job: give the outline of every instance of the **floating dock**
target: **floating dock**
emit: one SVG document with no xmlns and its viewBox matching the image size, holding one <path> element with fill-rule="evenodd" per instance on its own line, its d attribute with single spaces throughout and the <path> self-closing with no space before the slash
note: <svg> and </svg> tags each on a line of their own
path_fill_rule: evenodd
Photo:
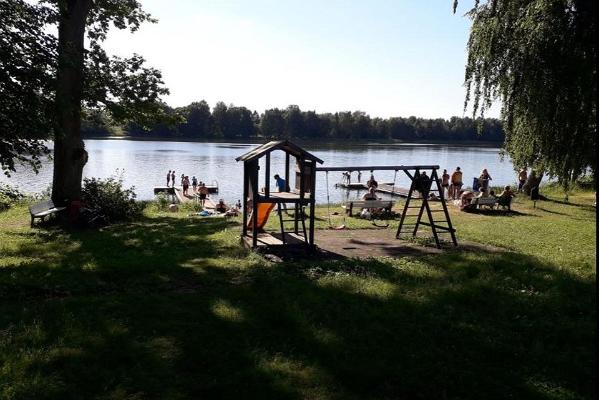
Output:
<svg viewBox="0 0 600 400">
<path fill-rule="evenodd" d="M 388 183 L 381 183 L 376 187 L 376 192 L 384 193 L 393 196 L 408 197 L 409 189 L 397 186 L 390 182 Z M 348 183 L 339 183 L 335 186 L 351 190 L 368 190 L 366 183 L 356 182 L 352 182 Z M 414 198 L 418 198 L 421 196 L 416 192 L 412 194 Z"/>
<path fill-rule="evenodd" d="M 336 186 L 339 187 L 349 189 L 359 189 L 357 190 L 363 189 L 367 190 L 367 187 L 365 183 L 357 182 L 352 182 L 348 183 L 337 183 Z"/>
</svg>

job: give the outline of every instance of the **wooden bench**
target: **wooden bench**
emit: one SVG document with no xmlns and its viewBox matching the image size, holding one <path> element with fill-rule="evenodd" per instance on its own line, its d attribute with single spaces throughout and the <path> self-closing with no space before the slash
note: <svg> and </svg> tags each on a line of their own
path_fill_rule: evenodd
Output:
<svg viewBox="0 0 600 400">
<path fill-rule="evenodd" d="M 494 197 L 484 197 L 480 198 L 476 198 L 472 199 L 470 205 L 480 209 L 484 206 L 484 207 L 488 207 L 493 210 L 494 208 L 500 209 L 500 207 L 504 208 L 508 208 L 510 211 L 510 207 L 513 198 L 511 197 L 508 202 L 503 202 L 500 198 Z"/>
<path fill-rule="evenodd" d="M 477 206 L 480 210 L 482 206 L 485 206 L 491 208 L 489 209 L 494 209 L 498 202 L 497 198 L 493 197 L 482 197 L 478 198 L 473 198 L 471 201 L 471 205 Z"/>
<path fill-rule="evenodd" d="M 62 211 L 66 209 L 66 207 L 55 207 L 54 203 L 50 200 L 49 200 L 38 203 L 29 206 L 29 211 L 31 215 L 31 225 L 33 228 L 34 220 L 35 218 L 39 218 L 43 221 L 46 216 Z"/>
<path fill-rule="evenodd" d="M 355 200 L 353 201 L 349 201 L 341 207 L 345 208 L 345 211 L 348 216 L 352 216 L 353 209 L 355 208 L 364 209 L 362 208 L 372 209 L 383 208 L 381 209 L 391 210 L 393 203 L 392 201 L 376 200 Z"/>
</svg>

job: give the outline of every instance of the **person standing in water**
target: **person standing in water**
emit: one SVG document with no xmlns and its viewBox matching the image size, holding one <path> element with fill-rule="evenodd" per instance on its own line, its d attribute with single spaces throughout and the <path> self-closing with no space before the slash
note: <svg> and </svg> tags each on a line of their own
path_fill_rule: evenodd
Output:
<svg viewBox="0 0 600 400">
<path fill-rule="evenodd" d="M 172 170 L 171 175 L 171 179 L 172 187 L 176 186 L 175 185 L 175 170 Z"/>
<path fill-rule="evenodd" d="M 170 185 L 171 175 L 171 170 L 169 170 L 167 174 L 167 187 L 171 186 Z"/>
</svg>

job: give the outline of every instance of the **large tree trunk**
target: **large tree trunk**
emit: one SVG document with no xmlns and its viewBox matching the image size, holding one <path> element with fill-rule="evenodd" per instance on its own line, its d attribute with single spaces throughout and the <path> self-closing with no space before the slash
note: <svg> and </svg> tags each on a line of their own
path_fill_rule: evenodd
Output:
<svg viewBox="0 0 600 400">
<path fill-rule="evenodd" d="M 531 190 L 539 186 L 543 177 L 544 173 L 544 171 L 542 171 L 537 175 L 535 170 L 532 170 L 527 178 L 526 182 L 523 186 L 523 191 L 527 196 L 531 195 Z"/>
<path fill-rule="evenodd" d="M 52 196 L 54 202 L 59 203 L 80 199 L 82 174 L 83 168 L 87 161 L 87 155 L 81 135 L 81 106 L 84 72 L 84 40 L 86 21 L 92 0 L 66 0 L 59 2 L 60 14 L 58 44 L 58 60 L 56 102 L 56 119 L 54 131 L 54 166 Z"/>
</svg>

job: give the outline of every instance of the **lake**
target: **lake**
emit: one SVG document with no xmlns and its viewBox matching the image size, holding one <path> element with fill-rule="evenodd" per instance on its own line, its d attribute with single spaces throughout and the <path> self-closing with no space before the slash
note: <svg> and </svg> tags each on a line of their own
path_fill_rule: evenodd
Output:
<svg viewBox="0 0 600 400">
<path fill-rule="evenodd" d="M 218 197 L 231 202 L 242 198 L 242 163 L 237 163 L 235 159 L 258 144 L 157 141 L 146 141 L 112 139 L 108 140 L 85 140 L 90 159 L 84 169 L 84 177 L 107 177 L 121 172 L 126 186 L 135 186 L 139 199 L 153 199 L 153 186 L 166 185 L 166 171 L 175 169 L 180 184 L 179 176 L 183 173 L 209 183 L 217 180 L 219 187 Z M 458 166 L 462 168 L 465 185 L 471 185 L 473 176 L 478 176 L 483 168 L 487 168 L 493 179 L 493 186 L 516 185 L 516 175 L 509 159 L 501 160 L 498 147 L 488 147 L 430 144 L 385 144 L 327 145 L 313 144 L 302 146 L 325 162 L 322 166 L 398 165 L 439 165 L 451 172 Z M 2 175 L 0 181 L 12 184 L 27 192 L 40 192 L 48 187 L 52 180 L 52 162 L 47 160 L 38 175 L 22 167 L 10 179 Z M 333 203 L 360 196 L 359 192 L 336 189 L 335 184 L 341 181 L 341 172 L 331 172 L 329 176 L 330 199 Z M 324 204 L 327 200 L 325 173 L 319 172 L 317 176 L 317 201 Z M 284 173 L 283 168 L 284 157 L 282 152 L 277 151 L 272 154 L 271 174 Z M 380 182 L 393 182 L 394 171 L 375 171 L 375 178 Z M 409 187 L 409 181 L 404 173 L 398 172 L 396 182 L 398 186 Z M 369 173 L 365 172 L 362 177 L 363 182 L 367 180 Z M 351 177 L 356 181 L 356 172 Z M 270 187 L 275 187 L 272 179 Z"/>
</svg>

